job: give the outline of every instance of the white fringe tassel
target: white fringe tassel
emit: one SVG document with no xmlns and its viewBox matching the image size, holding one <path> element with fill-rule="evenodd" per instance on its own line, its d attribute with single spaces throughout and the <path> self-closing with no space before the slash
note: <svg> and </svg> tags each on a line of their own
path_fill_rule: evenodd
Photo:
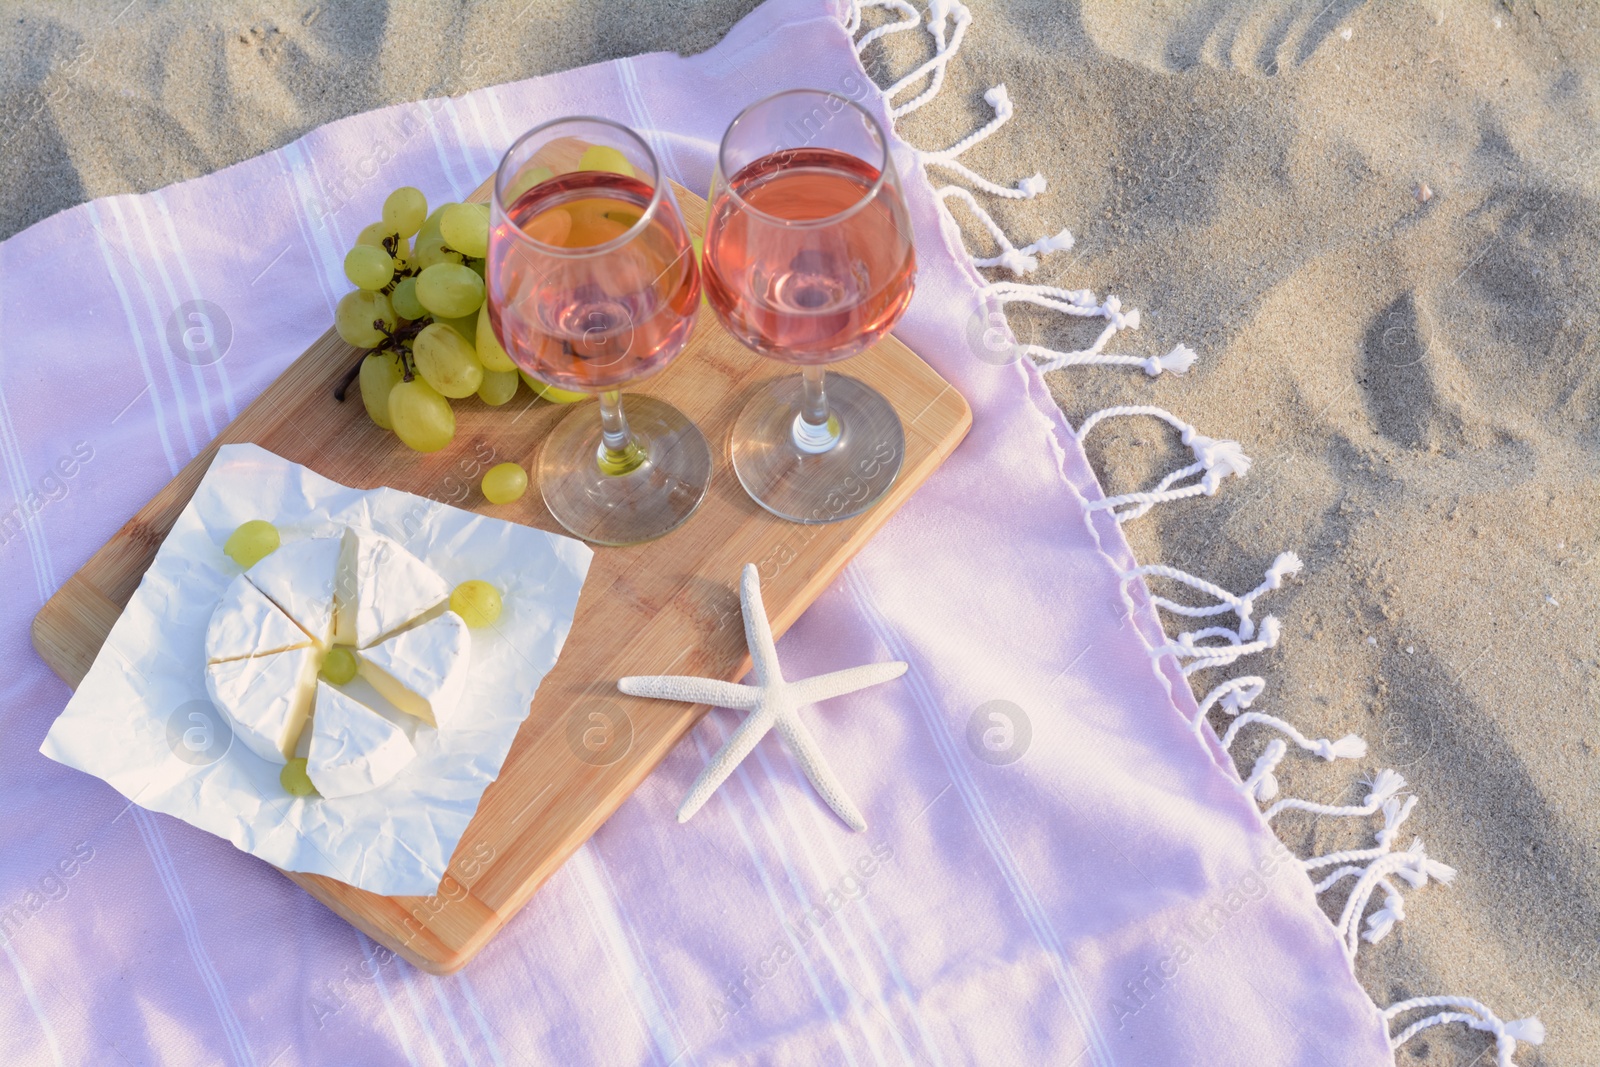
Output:
<svg viewBox="0 0 1600 1067">
<path fill-rule="evenodd" d="M 921 15 L 914 6 L 905 0 L 863 0 L 852 5 L 846 29 L 852 36 L 859 31 L 863 9 L 869 7 L 882 7 L 892 9 L 901 15 L 900 20 L 878 26 L 855 41 L 855 50 L 859 54 L 874 41 L 887 35 L 917 28 L 922 23 Z"/>
<path fill-rule="evenodd" d="M 1439 1007 L 1454 1009 L 1436 1014 L 1413 1023 L 1397 1034 L 1391 1035 L 1389 1041 L 1391 1050 L 1397 1050 L 1419 1032 L 1430 1027 L 1457 1022 L 1464 1023 L 1474 1029 L 1492 1034 L 1496 1042 L 1496 1067 L 1514 1067 L 1512 1057 L 1519 1041 L 1532 1045 L 1543 1044 L 1546 1029 L 1536 1016 L 1504 1022 L 1480 1002 L 1469 998 L 1448 996 L 1434 996 L 1409 999 L 1392 1005 L 1383 1012 L 1386 1021 L 1392 1021 L 1397 1015 L 1414 1010 Z"/>
<path fill-rule="evenodd" d="M 1182 668 L 1186 676 L 1202 670 L 1231 664 L 1241 657 L 1275 646 L 1281 634 L 1279 620 L 1269 615 L 1258 624 L 1253 620 L 1254 600 L 1264 593 L 1279 588 L 1284 578 L 1298 572 L 1303 564 L 1293 552 L 1284 552 L 1277 557 L 1260 585 L 1243 596 L 1233 594 L 1212 583 L 1172 567 L 1156 564 L 1138 566 L 1121 574 L 1121 594 L 1130 613 L 1135 608 L 1127 586 L 1134 580 L 1161 577 L 1177 581 L 1213 598 L 1216 603 L 1204 605 L 1188 605 L 1151 593 L 1149 598 L 1156 607 L 1187 617 L 1208 617 L 1232 612 L 1239 619 L 1237 630 L 1226 627 L 1212 626 L 1182 633 L 1165 644 L 1151 649 L 1153 658 L 1168 655 L 1193 661 Z M 1224 644 L 1201 644 L 1220 637 Z"/>
<path fill-rule="evenodd" d="M 1373 777 L 1361 805 L 1327 805 L 1290 797 L 1276 801 L 1262 815 L 1266 821 L 1291 808 L 1328 816 L 1366 817 L 1382 811 L 1385 824 L 1375 835 L 1376 847 L 1331 853 L 1300 861 L 1308 874 L 1326 867 L 1337 868 L 1312 887 L 1320 894 L 1348 878 L 1357 879 L 1336 924 L 1347 958 L 1353 962 L 1359 941 L 1379 942 L 1406 916 L 1396 879 L 1415 889 L 1434 881 L 1449 883 L 1456 870 L 1427 856 L 1420 838 L 1404 851 L 1393 851 L 1395 836 L 1416 805 L 1416 796 L 1397 797 L 1406 780 L 1392 769 Z M 1137 578 L 1169 577 L 1211 597 L 1215 603 L 1193 607 L 1152 595 L 1155 606 L 1194 619 L 1234 613 L 1239 627 L 1209 626 L 1184 633 L 1151 653 L 1190 660 L 1183 674 L 1221 666 L 1278 643 L 1281 628 L 1273 615 L 1253 622 L 1254 600 L 1302 567 L 1297 556 L 1285 552 L 1277 557 L 1261 585 L 1241 597 L 1169 566 L 1141 566 L 1122 575 L 1121 594 L 1130 611 L 1133 607 L 1127 584 Z M 1135 365 L 1151 376 L 1186 373 L 1198 357 L 1182 343 L 1163 356 L 1142 357 L 1104 352 L 1117 333 L 1140 328 L 1139 309 L 1124 310 L 1115 295 L 1099 301 L 1092 291 L 999 281 L 981 291 L 999 304 L 1026 302 L 1076 317 L 1105 319 L 1107 324 L 1090 348 L 1063 353 L 1032 344 L 1020 347 L 1043 372 L 1079 365 Z M 1233 719 L 1220 741 L 1226 751 L 1246 725 L 1265 725 L 1277 731 L 1238 788 L 1263 804 L 1280 792 L 1275 772 L 1291 743 L 1326 760 L 1364 758 L 1368 746 L 1359 736 L 1310 740 L 1282 717 L 1246 710 L 1264 691 L 1263 679 L 1243 675 L 1220 683 L 1202 700 L 1192 729 L 1198 739 L 1212 709 L 1220 705 Z M 1164 477 L 1153 490 L 1110 497 L 1088 504 L 1085 511 L 1110 510 L 1120 523 L 1144 514 L 1159 502 L 1215 493 L 1225 477 L 1245 477 L 1252 462 L 1237 442 L 1207 437 L 1159 407 L 1126 406 L 1094 413 L 1075 431 L 1080 442 L 1101 419 L 1125 415 L 1151 415 L 1171 423 L 1194 454 L 1195 462 Z M 1446 1008 L 1388 1036 L 1395 1051 L 1424 1029 L 1457 1021 L 1495 1036 L 1498 1067 L 1511 1067 L 1517 1043 L 1542 1044 L 1546 1031 L 1536 1016 L 1504 1023 L 1483 1004 L 1466 997 L 1433 996 L 1408 999 L 1383 1010 L 1386 1023 L 1414 1009 Z M 883 90 L 893 120 L 908 115 L 938 97 L 950 62 L 960 49 L 973 16 L 959 0 L 929 0 L 925 26 L 935 43 L 935 55 Z M 999 130 L 1015 113 L 1007 88 L 1000 83 L 983 94 L 994 113 L 990 121 L 946 149 L 919 153 L 925 167 L 948 170 L 987 194 L 1006 199 L 1032 199 L 1047 190 L 1046 178 L 1038 172 L 1012 186 L 1001 186 L 958 161 L 961 155 Z M 1074 239 L 1067 229 L 1019 248 L 965 188 L 946 186 L 936 190 L 946 223 L 955 225 L 947 201 L 960 199 L 1001 248 L 995 257 L 968 257 L 976 267 L 1001 267 L 1020 277 L 1037 269 L 1042 255 L 1071 248 Z M 858 53 L 882 37 L 917 27 L 918 11 L 908 0 L 852 0 L 844 24 L 851 36 L 859 32 L 863 8 L 884 7 L 900 17 L 863 34 L 855 44 Z M 925 78 L 923 90 L 899 106 L 893 101 Z M 1362 920 L 1364 910 L 1379 889 L 1384 903 Z"/>
<path fill-rule="evenodd" d="M 959 156 L 994 133 L 1014 115 L 1014 109 L 1006 87 L 1003 83 L 990 88 L 985 92 L 984 99 L 995 111 L 991 121 L 950 147 L 942 150 L 919 152 L 925 166 L 937 166 L 960 175 L 970 183 L 992 195 L 1009 199 L 1030 199 L 1045 191 L 1047 184 L 1045 177 L 1038 172 L 1020 181 L 1016 187 L 1002 186 L 978 174 L 957 160 Z"/>
<path fill-rule="evenodd" d="M 1377 848 L 1332 853 L 1300 861 L 1307 874 L 1328 866 L 1340 866 L 1313 886 L 1315 894 L 1323 893 L 1350 876 L 1357 879 L 1335 924 L 1347 959 L 1354 963 L 1361 939 L 1373 944 L 1383 939 L 1405 916 L 1403 896 L 1389 876 L 1394 875 L 1416 890 L 1425 886 L 1430 879 L 1448 885 L 1456 873 L 1454 868 L 1428 857 L 1420 838 L 1404 851 L 1391 851 L 1395 835 L 1415 807 L 1416 798 L 1410 795 L 1402 801 L 1397 795 L 1406 783 L 1398 772 L 1385 769 L 1373 779 L 1363 804 L 1352 806 L 1326 805 L 1290 797 L 1278 802 L 1263 814 L 1269 821 L 1281 811 L 1292 808 L 1329 816 L 1364 817 L 1382 811 L 1385 823 L 1375 836 Z M 1366 917 L 1367 928 L 1363 934 L 1359 925 L 1374 892 L 1380 888 L 1384 893 L 1384 905 Z"/>
<path fill-rule="evenodd" d="M 998 255 L 990 257 L 969 257 L 976 267 L 1002 267 L 1019 276 L 1030 273 L 1039 267 L 1039 256 L 1055 251 L 1069 250 L 1075 241 L 1069 230 L 1063 229 L 1056 234 L 1039 239 L 1019 249 L 1005 232 L 979 204 L 971 192 L 958 186 L 945 186 L 934 190 L 942 202 L 954 198 L 961 200 L 990 234 L 1002 250 Z"/>
<path fill-rule="evenodd" d="M 961 47 L 972 13 L 958 0 L 929 0 L 926 28 L 935 40 L 935 55 L 883 90 L 893 120 L 908 114 L 934 99 L 941 89 L 948 64 Z M 1144 357 L 1103 353 L 1104 346 L 1119 330 L 1139 328 L 1138 309 L 1122 314 L 1117 297 L 1108 295 L 1106 302 L 1093 310 L 1065 309 L 1070 314 L 1098 314 L 1110 323 L 1090 348 L 1065 353 L 1034 345 L 1022 346 L 1030 358 L 1042 359 L 1041 370 L 1048 372 L 1072 365 L 1136 365 L 1153 377 L 1165 371 L 1184 374 L 1196 360 L 1194 351 L 1181 343 L 1164 355 Z M 1006 85 L 1002 83 L 989 88 L 983 96 L 994 112 L 991 120 L 948 148 L 918 152 L 924 166 L 948 170 L 989 195 L 1007 199 L 1032 199 L 1047 190 L 1047 179 L 1037 172 L 1012 186 L 1000 185 L 959 161 L 960 156 L 999 130 L 1015 113 Z M 1020 277 L 1038 269 L 1040 256 L 1073 247 L 1073 236 L 1067 228 L 1019 248 L 966 188 L 947 186 L 935 190 L 942 203 L 953 197 L 961 200 L 1000 247 L 999 253 L 991 257 L 968 256 L 976 267 L 1001 267 Z M 858 53 L 874 40 L 915 27 L 916 11 L 904 0 L 861 0 L 851 6 L 845 26 L 853 34 L 859 29 L 862 7 L 878 6 L 895 10 L 902 18 L 869 31 L 856 42 Z M 1048 298 L 1066 291 L 1046 286 L 1017 288 L 996 294 L 1002 303 L 1021 298 L 1048 307 L 1062 307 Z M 929 80 L 921 93 L 898 107 L 892 101 L 924 78 Z"/>
<path fill-rule="evenodd" d="M 891 119 L 898 119 L 917 110 L 936 97 L 942 88 L 947 66 L 959 50 L 972 19 L 971 12 L 957 0 L 929 0 L 926 27 L 935 40 L 935 55 L 882 91 L 885 100 L 889 103 Z M 889 7 L 906 15 L 909 8 L 910 22 L 904 20 L 876 28 L 856 43 L 858 53 L 874 40 L 891 33 L 913 28 L 917 25 L 915 9 L 902 0 L 861 0 L 853 5 L 845 26 L 853 35 L 859 28 L 862 8 L 876 6 Z M 892 101 L 925 77 L 929 80 L 923 91 L 904 104 L 896 106 Z M 953 15 L 953 31 L 949 26 Z"/>
<path fill-rule="evenodd" d="M 1403 776 L 1392 769 L 1384 769 L 1367 783 L 1369 792 L 1360 805 L 1330 805 L 1297 798 L 1286 798 L 1271 806 L 1264 814 L 1264 818 L 1269 822 L 1283 810 L 1294 809 L 1327 816 L 1369 816 L 1378 812 L 1384 803 L 1400 791 L 1406 784 Z"/>
<path fill-rule="evenodd" d="M 1129 405 L 1103 409 L 1088 416 L 1074 433 L 1080 444 L 1096 425 L 1108 418 L 1142 416 L 1159 418 L 1179 431 L 1181 440 L 1192 452 L 1196 462 L 1168 474 L 1151 490 L 1130 492 L 1085 503 L 1086 510 L 1111 510 L 1119 523 L 1142 516 L 1157 504 L 1201 495 L 1214 496 L 1225 477 L 1246 477 L 1253 462 L 1237 441 L 1212 438 L 1199 433 L 1197 428 L 1162 408 L 1148 405 Z M 1176 483 L 1190 477 L 1198 480 L 1174 488 Z M 1215 590 L 1223 596 L 1228 595 L 1205 582 L 1208 591 Z M 1224 608 L 1204 613 L 1213 614 L 1228 609 Z M 1248 638 L 1251 633 L 1242 630 L 1242 636 Z M 1294 570 L 1299 569 L 1297 557 Z"/>
<path fill-rule="evenodd" d="M 1257 723 L 1270 726 L 1289 737 L 1299 748 L 1312 752 L 1329 762 L 1339 759 L 1361 759 L 1367 754 L 1367 743 L 1357 735 L 1351 734 L 1337 740 L 1323 739 L 1309 740 L 1287 721 L 1266 713 L 1250 712 L 1237 717 L 1231 724 L 1221 740 L 1222 747 L 1226 750 L 1230 747 L 1235 737 L 1244 726 Z"/>
<path fill-rule="evenodd" d="M 1123 311 L 1120 299 L 1112 294 L 1099 303 L 1091 290 L 1068 290 L 1059 287 L 1001 281 L 986 286 L 981 292 L 1000 304 L 1025 302 L 1078 317 L 1104 317 L 1108 324 L 1089 349 L 1062 352 L 1031 344 L 1022 346 L 1022 351 L 1039 362 L 1039 370 L 1046 373 L 1066 367 L 1095 364 L 1137 366 L 1152 378 L 1168 371 L 1181 376 L 1189 370 L 1197 359 L 1196 352 L 1181 343 L 1164 355 L 1148 357 L 1103 353 L 1107 343 L 1123 329 L 1139 329 L 1142 315 L 1138 309 Z"/>
</svg>

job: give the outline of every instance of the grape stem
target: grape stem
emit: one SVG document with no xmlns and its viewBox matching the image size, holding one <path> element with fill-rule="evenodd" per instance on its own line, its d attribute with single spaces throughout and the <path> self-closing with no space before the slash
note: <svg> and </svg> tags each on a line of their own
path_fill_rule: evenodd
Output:
<svg viewBox="0 0 1600 1067">
<path fill-rule="evenodd" d="M 397 287 L 400 280 L 420 274 L 420 270 L 409 265 L 403 268 L 397 268 L 390 281 L 379 291 L 387 295 L 391 295 Z M 382 246 L 392 258 L 396 255 L 399 245 L 399 236 L 391 234 L 383 238 Z"/>
<path fill-rule="evenodd" d="M 427 326 L 432 324 L 434 320 L 430 318 L 423 318 L 391 330 L 382 319 L 373 321 L 373 327 L 385 337 L 377 346 L 369 350 L 362 351 L 356 362 L 342 377 L 333 392 L 336 402 L 345 402 L 349 387 L 358 377 L 362 363 L 368 355 L 391 352 L 400 360 L 403 373 L 403 381 L 413 381 L 416 373 L 409 343 Z"/>
<path fill-rule="evenodd" d="M 345 401 L 349 387 L 356 380 L 359 375 L 362 364 L 368 354 L 364 352 L 342 377 L 334 391 L 334 397 L 340 404 Z"/>
</svg>

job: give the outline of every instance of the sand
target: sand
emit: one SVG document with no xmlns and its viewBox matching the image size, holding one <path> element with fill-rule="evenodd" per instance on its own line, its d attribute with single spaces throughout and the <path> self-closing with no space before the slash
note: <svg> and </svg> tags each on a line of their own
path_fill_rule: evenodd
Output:
<svg viewBox="0 0 1600 1067">
<path fill-rule="evenodd" d="M 913 144 L 942 148 L 990 117 L 981 91 L 1006 81 L 1019 114 L 965 161 L 1000 181 L 1043 171 L 1052 188 L 1031 203 L 985 203 L 1025 240 L 1069 225 L 1079 241 L 1029 280 L 1118 292 L 1145 320 L 1113 347 L 1146 356 L 1187 341 L 1202 357 L 1188 377 L 1150 381 L 1135 370 L 1075 369 L 1051 375 L 1053 393 L 1072 422 L 1111 403 L 1161 403 L 1211 435 L 1239 439 L 1257 464 L 1214 498 L 1166 505 L 1126 527 L 1140 559 L 1177 565 L 1243 591 L 1282 549 L 1300 552 L 1306 571 L 1261 606 L 1285 622 L 1282 646 L 1249 662 L 1270 684 L 1258 708 L 1287 716 L 1312 737 L 1362 733 L 1373 749 L 1362 768 L 1398 767 L 1423 800 L 1406 828 L 1461 871 L 1454 885 L 1410 894 L 1407 920 L 1382 944 L 1362 947 L 1357 973 L 1378 1002 L 1435 991 L 1475 996 L 1511 1017 L 1538 1012 L 1552 1032 L 1545 1047 L 1518 1052 L 1522 1065 L 1600 1064 L 1600 567 L 1600 299 L 1600 11 L 1552 1 L 1414 5 L 1196 3 L 974 3 L 975 22 L 940 99 L 901 124 Z M 552 3 L 515 20 L 525 1 L 443 6 L 259 4 L 245 13 L 219 1 L 124 9 L 111 5 L 26 3 L 0 20 L 0 238 L 87 198 L 159 188 L 271 149 L 339 116 L 444 91 L 455 92 L 644 50 L 708 48 L 750 3 Z M 1156 422 L 1107 424 L 1089 440 L 1089 454 L 1112 492 L 1151 482 L 1189 456 Z M 1352 764 L 1290 758 L 1279 772 L 1287 795 L 1355 799 Z M 1400 1062 L 1487 1063 L 1483 1036 L 1439 1030 L 1412 1043 Z M 1094 328 L 1016 306 L 1011 320 L 1024 339 L 1067 349 L 1089 342 Z M 1283 817 L 1280 831 L 1301 853 L 1366 844 L 1340 822 Z M 903 69 L 928 47 L 919 32 L 890 38 L 865 56 L 875 70 Z M 1248 763 L 1266 738 L 1246 735 L 1236 751 Z"/>
</svg>

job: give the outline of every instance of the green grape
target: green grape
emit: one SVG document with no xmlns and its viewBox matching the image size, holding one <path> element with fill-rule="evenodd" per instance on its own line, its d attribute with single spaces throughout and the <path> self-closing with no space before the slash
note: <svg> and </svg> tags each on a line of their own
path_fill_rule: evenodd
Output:
<svg viewBox="0 0 1600 1067">
<path fill-rule="evenodd" d="M 490 406 L 501 406 L 510 401 L 516 394 L 520 381 L 516 371 L 501 371 L 485 369 L 483 373 L 483 379 L 477 391 L 478 397 Z"/>
<path fill-rule="evenodd" d="M 244 522 L 229 536 L 224 546 L 224 553 L 242 568 L 247 570 L 281 546 L 280 532 L 269 522 L 257 519 Z"/>
<path fill-rule="evenodd" d="M 630 177 L 634 175 L 634 169 L 622 152 L 613 147 L 596 145 L 586 149 L 580 158 L 577 170 L 582 171 L 601 171 L 617 173 Z"/>
<path fill-rule="evenodd" d="M 474 204 L 453 204 L 443 212 L 440 219 L 440 233 L 449 247 L 462 253 L 469 258 L 483 258 L 487 252 L 489 220 L 486 205 Z"/>
<path fill-rule="evenodd" d="M 458 264 L 440 262 L 425 268 L 417 278 L 416 294 L 420 303 L 434 315 L 446 318 L 459 318 L 472 314 L 482 305 L 485 294 L 484 282 L 471 269 Z"/>
<path fill-rule="evenodd" d="M 396 246 L 393 256 L 397 270 L 411 266 L 414 255 L 408 238 L 396 236 L 394 240 Z"/>
<path fill-rule="evenodd" d="M 505 351 L 494 332 L 487 307 L 481 310 L 476 324 L 475 337 L 475 350 L 481 362 L 487 370 L 502 372 L 513 372 L 518 369 Z"/>
<path fill-rule="evenodd" d="M 474 344 L 476 335 L 478 312 L 458 318 L 439 318 L 435 320 L 454 329 L 469 345 Z"/>
<path fill-rule="evenodd" d="M 295 758 L 289 760 L 280 772 L 280 784 L 290 794 L 297 797 L 308 797 L 318 794 L 307 772 L 308 759 L 304 758 Z"/>
<path fill-rule="evenodd" d="M 484 475 L 481 485 L 485 498 L 490 502 L 496 504 L 504 504 L 516 501 L 526 492 L 528 485 L 528 475 L 525 469 L 515 462 L 505 462 L 491 467 Z"/>
<path fill-rule="evenodd" d="M 358 381 L 364 406 L 373 423 L 385 430 L 392 429 L 388 408 L 389 394 L 393 387 L 401 381 L 403 376 L 398 359 L 390 352 L 370 354 L 362 361 Z"/>
<path fill-rule="evenodd" d="M 434 452 L 447 446 L 453 438 L 455 430 L 455 418 L 448 401 L 420 378 L 401 382 L 392 389 L 389 396 L 389 414 L 395 432 L 407 446 L 419 452 Z"/>
<path fill-rule="evenodd" d="M 527 191 L 542 183 L 551 179 L 554 175 L 550 168 L 541 166 L 526 172 L 519 176 L 507 189 L 503 202 L 508 206 L 512 205 Z"/>
<path fill-rule="evenodd" d="M 470 396 L 478 390 L 483 378 L 483 368 L 470 344 L 454 329 L 441 323 L 433 323 L 423 329 L 412 342 L 414 362 L 424 381 L 440 395 L 454 399 Z"/>
<path fill-rule="evenodd" d="M 321 677 L 333 684 L 340 685 L 348 683 L 356 677 L 358 666 L 356 658 L 352 651 L 345 647 L 335 647 L 330 650 L 324 660 L 320 670 Z"/>
<path fill-rule="evenodd" d="M 548 402 L 560 405 L 570 404 L 590 399 L 590 395 L 582 392 L 564 390 L 551 386 L 546 385 L 541 396 Z"/>
<path fill-rule="evenodd" d="M 395 274 L 395 264 L 393 259 L 384 249 L 358 243 L 347 254 L 344 261 L 345 274 L 353 283 L 366 290 L 380 290 L 389 284 Z"/>
<path fill-rule="evenodd" d="M 552 403 L 559 404 L 568 404 L 584 400 L 589 398 L 589 394 L 558 389 L 541 382 L 524 372 L 520 372 L 523 381 L 540 397 Z"/>
<path fill-rule="evenodd" d="M 397 189 L 386 198 L 382 209 L 383 223 L 389 230 L 406 238 L 417 233 L 425 221 L 428 214 L 426 198 L 420 190 L 408 186 Z"/>
<path fill-rule="evenodd" d="M 433 237 L 439 237 L 440 233 L 439 224 L 445 209 L 452 204 L 444 203 L 435 207 L 424 222 L 416 235 L 419 242 L 426 238 Z"/>
<path fill-rule="evenodd" d="M 464 261 L 460 253 L 453 251 L 446 251 L 443 238 L 436 233 L 426 237 L 419 235 L 410 263 L 413 267 L 424 270 L 438 264 L 460 264 Z"/>
<path fill-rule="evenodd" d="M 392 231 L 388 229 L 384 223 L 380 221 L 368 225 L 360 231 L 356 240 L 356 244 L 382 248 L 384 239 L 392 235 Z"/>
<path fill-rule="evenodd" d="M 463 618 L 469 627 L 478 628 L 489 626 L 498 620 L 502 612 L 503 603 L 499 591 L 483 580 L 469 580 L 458 585 L 452 592 L 450 598 L 450 608 Z"/>
<path fill-rule="evenodd" d="M 336 306 L 335 317 L 336 330 L 346 342 L 360 348 L 374 348 L 385 339 L 385 334 L 372 325 L 380 320 L 390 332 L 397 326 L 397 320 L 388 297 L 383 293 L 358 289 L 345 295 Z"/>
<path fill-rule="evenodd" d="M 406 277 L 399 280 L 390 296 L 391 305 L 396 314 L 407 320 L 416 320 L 425 317 L 427 313 L 415 296 L 416 277 Z"/>
</svg>

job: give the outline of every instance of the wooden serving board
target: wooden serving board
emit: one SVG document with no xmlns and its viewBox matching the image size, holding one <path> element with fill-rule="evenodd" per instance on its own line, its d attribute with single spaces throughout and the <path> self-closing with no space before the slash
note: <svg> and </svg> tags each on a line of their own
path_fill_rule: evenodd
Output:
<svg viewBox="0 0 1600 1067">
<path fill-rule="evenodd" d="M 465 965 L 647 776 L 707 709 L 625 696 L 615 686 L 623 675 L 678 673 L 738 679 L 749 669 L 737 592 L 742 565 L 757 563 L 774 632 L 781 633 L 807 608 L 853 555 L 960 443 L 972 421 L 964 398 L 892 336 L 837 368 L 874 386 L 894 404 L 904 424 L 906 452 L 899 478 L 879 506 L 852 520 L 816 527 L 774 518 L 747 497 L 727 462 L 727 442 L 732 421 L 755 382 L 793 370 L 755 356 L 726 333 L 704 305 L 692 339 L 677 361 L 638 388 L 675 404 L 701 427 L 714 449 L 717 466 L 704 505 L 684 526 L 654 543 L 597 549 L 562 656 L 542 684 L 496 782 L 487 789 L 434 897 L 383 897 L 321 875 L 287 875 L 363 932 L 429 973 L 448 974 Z M 516 504 L 491 506 L 477 487 L 483 470 L 508 458 L 529 466 L 544 435 L 563 417 L 597 418 L 593 404 L 561 406 L 535 400 L 526 388 L 500 409 L 474 399 L 456 402 L 457 436 L 450 447 L 432 455 L 415 454 L 368 421 L 355 386 L 342 405 L 331 394 L 358 354 L 330 329 L 72 577 L 42 608 L 32 624 L 33 644 L 50 667 L 73 687 L 79 683 L 222 443 L 252 442 L 353 488 L 390 487 L 559 533 L 535 486 Z M 676 193 L 687 225 L 697 239 L 703 232 L 706 203 L 679 187 Z M 471 199 L 487 199 L 487 182 Z"/>
</svg>

